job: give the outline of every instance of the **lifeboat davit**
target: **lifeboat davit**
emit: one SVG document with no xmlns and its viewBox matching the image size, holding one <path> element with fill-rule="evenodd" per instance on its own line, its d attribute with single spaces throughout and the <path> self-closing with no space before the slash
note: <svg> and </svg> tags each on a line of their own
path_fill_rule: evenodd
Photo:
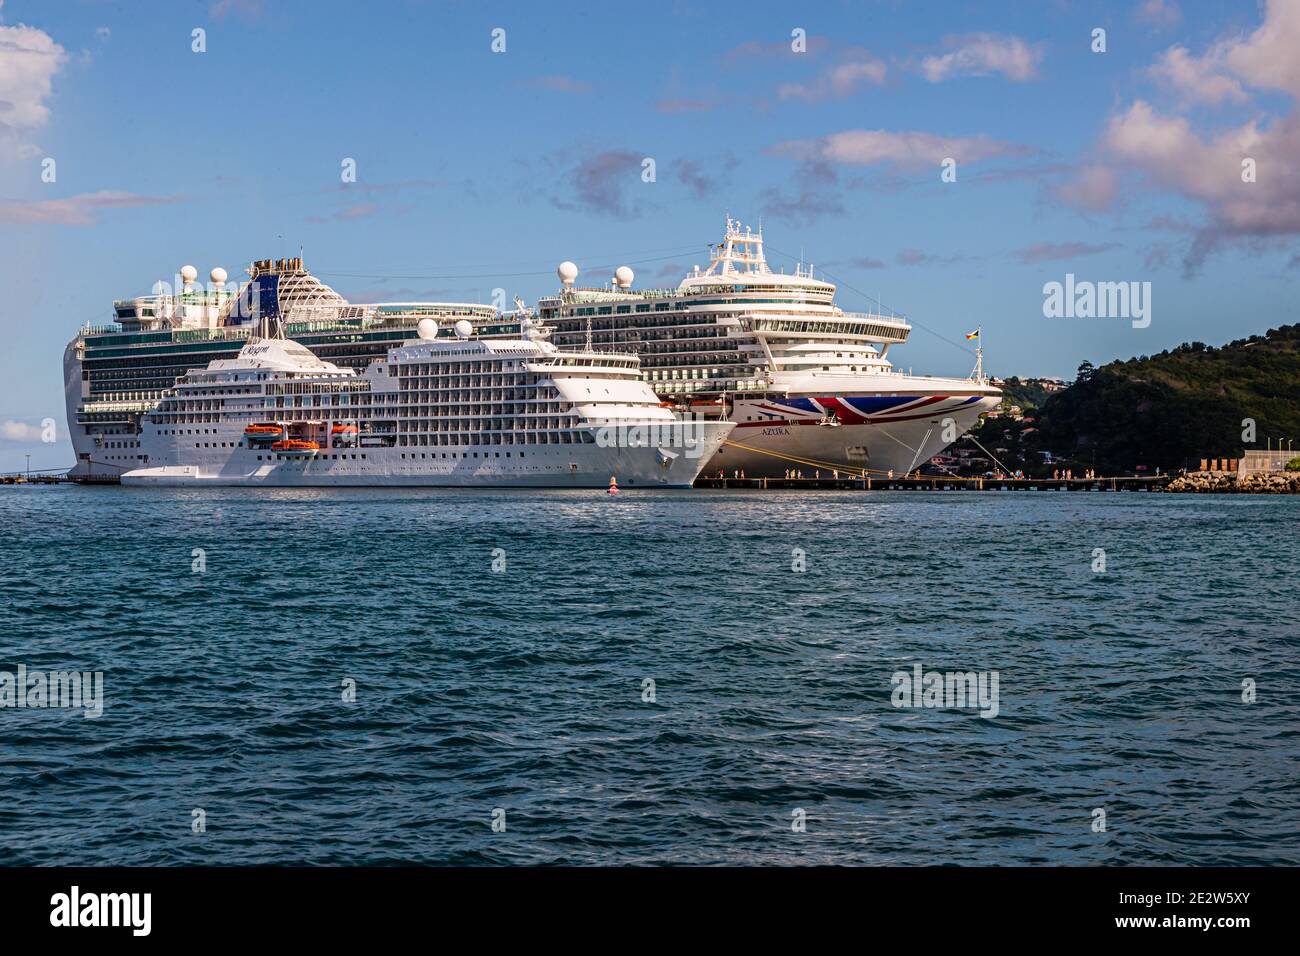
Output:
<svg viewBox="0 0 1300 956">
<path fill-rule="evenodd" d="M 318 443 L 313 441 L 289 440 L 283 440 L 272 443 L 271 450 L 289 457 L 314 457 L 319 451 L 320 447 Z"/>
</svg>

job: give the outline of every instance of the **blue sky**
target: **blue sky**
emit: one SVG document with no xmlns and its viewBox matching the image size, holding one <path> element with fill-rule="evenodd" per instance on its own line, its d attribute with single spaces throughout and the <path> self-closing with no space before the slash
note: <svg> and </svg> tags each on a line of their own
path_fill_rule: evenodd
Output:
<svg viewBox="0 0 1300 956">
<path fill-rule="evenodd" d="M 972 356 L 953 342 L 980 325 L 992 373 L 1071 377 L 1079 363 L 1157 352 L 1189 339 L 1218 343 L 1298 320 L 1292 285 L 1300 273 L 1300 183 L 1297 179 L 1300 0 L 1234 4 L 1164 0 L 1093 3 L 517 3 L 353 2 L 0 0 L 0 452 L 0 471 L 71 464 L 70 445 L 38 441 L 39 422 L 54 417 L 63 433 L 62 348 L 81 323 L 107 321 L 112 299 L 142 293 L 187 262 L 240 275 L 251 259 L 304 252 L 309 266 L 349 299 L 488 299 L 498 286 L 529 301 L 555 288 L 554 264 L 571 257 L 594 285 L 619 263 L 633 264 L 639 285 L 673 285 L 718 237 L 725 213 L 764 227 L 774 265 L 801 254 L 841 283 L 841 305 L 859 311 L 875 295 L 919 326 L 893 359 L 919 373 L 967 373 Z M 1121 319 L 1045 319 L 1042 286 L 1069 273 L 1097 281 L 1151 281 L 1152 323 L 1142 330 Z M 1257 181 L 1242 183 L 1239 162 L 1256 159 Z M 941 160 L 956 159 L 956 182 L 941 182 Z M 346 158 L 356 160 L 357 183 L 340 181 Z M 1092 52 L 1094 28 L 1106 30 L 1106 52 Z M 206 52 L 193 52 L 193 30 L 206 30 Z M 641 181 L 644 158 L 655 160 L 655 182 Z M 491 50 L 495 28 L 505 30 L 505 52 Z M 42 182 L 44 160 L 55 160 L 55 182 Z M 794 30 L 807 36 L 804 52 L 792 50 Z"/>
</svg>

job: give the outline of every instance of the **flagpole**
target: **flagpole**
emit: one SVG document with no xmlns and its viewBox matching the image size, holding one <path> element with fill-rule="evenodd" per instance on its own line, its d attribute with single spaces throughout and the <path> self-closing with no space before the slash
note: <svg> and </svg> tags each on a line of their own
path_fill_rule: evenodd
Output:
<svg viewBox="0 0 1300 956">
<path fill-rule="evenodd" d="M 977 362 L 973 373 L 976 381 L 981 384 L 986 384 L 984 377 L 983 364 L 982 335 L 982 327 L 977 327 L 974 333 L 966 336 L 968 340 L 973 338 L 977 341 L 976 352 Z"/>
</svg>

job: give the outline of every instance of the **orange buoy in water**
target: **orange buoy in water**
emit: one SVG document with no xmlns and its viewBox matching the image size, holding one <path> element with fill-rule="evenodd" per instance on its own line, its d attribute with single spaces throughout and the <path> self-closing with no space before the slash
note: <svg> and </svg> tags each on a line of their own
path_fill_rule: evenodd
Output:
<svg viewBox="0 0 1300 956">
<path fill-rule="evenodd" d="M 616 477 L 611 476 L 609 488 L 607 490 L 607 494 L 618 494 L 620 489 L 618 487 Z"/>
</svg>

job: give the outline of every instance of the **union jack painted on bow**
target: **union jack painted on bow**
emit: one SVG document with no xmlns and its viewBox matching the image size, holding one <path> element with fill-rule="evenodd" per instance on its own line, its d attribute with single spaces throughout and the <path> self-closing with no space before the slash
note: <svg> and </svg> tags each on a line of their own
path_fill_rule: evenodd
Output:
<svg viewBox="0 0 1300 956">
<path fill-rule="evenodd" d="M 760 426 L 778 420 L 792 424 L 816 424 L 833 414 L 844 424 L 886 424 L 928 418 L 953 411 L 979 401 L 979 396 L 960 396 L 933 395 L 929 396 L 832 396 L 817 398 L 793 398 L 756 404 L 753 409 L 771 417 L 764 421 L 739 423 L 739 427 Z"/>
</svg>

